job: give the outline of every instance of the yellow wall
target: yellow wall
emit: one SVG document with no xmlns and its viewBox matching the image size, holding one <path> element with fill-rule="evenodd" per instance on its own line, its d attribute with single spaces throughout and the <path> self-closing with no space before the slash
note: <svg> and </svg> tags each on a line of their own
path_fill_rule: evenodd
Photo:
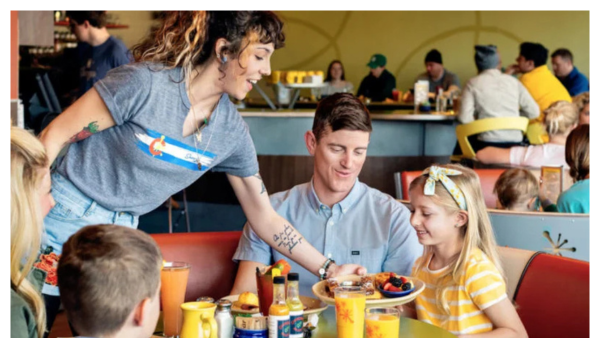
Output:
<svg viewBox="0 0 600 338">
<path fill-rule="evenodd" d="M 137 43 L 140 42 L 139 40 L 145 37 L 154 21 L 152 19 L 151 11 L 109 11 L 108 13 L 118 17 L 119 23 L 129 25 L 129 29 L 114 29 L 110 30 L 110 33 L 118 37 L 130 48 Z"/>
<path fill-rule="evenodd" d="M 589 12 L 582 11 L 574 12 L 539 11 L 535 12 L 459 11 L 428 12 L 424 11 L 348 12 L 278 12 L 285 20 L 286 47 L 275 53 L 272 60 L 272 69 L 325 69 L 332 59 L 341 59 L 346 69 L 346 78 L 357 87 L 368 72 L 367 62 L 373 53 L 383 53 L 388 61 L 387 69 L 396 76 L 398 88 L 404 90 L 412 86 L 415 77 L 424 70 L 424 56 L 430 49 L 437 48 L 442 54 L 445 68 L 458 74 L 463 84 L 476 74 L 473 45 L 478 44 L 494 44 L 498 46 L 504 65 L 512 64 L 518 55 L 520 43 L 526 41 L 542 43 L 551 53 L 557 48 L 564 47 L 570 49 L 574 56 L 574 63 L 584 74 L 589 75 Z"/>
<path fill-rule="evenodd" d="M 383 53 L 388 59 L 387 68 L 396 76 L 398 88 L 403 91 L 412 86 L 415 77 L 424 70 L 423 60 L 428 50 L 436 47 L 442 54 L 445 67 L 459 75 L 462 84 L 476 74 L 473 45 L 478 44 L 494 44 L 498 46 L 504 65 L 512 64 L 518 55 L 520 41 L 541 42 L 551 53 L 557 48 L 564 47 L 570 49 L 574 55 L 574 63 L 584 74 L 589 75 L 589 11 L 581 11 L 411 11 L 282 11 L 278 13 L 285 21 L 286 46 L 275 53 L 272 59 L 272 69 L 325 70 L 331 60 L 340 59 L 344 63 L 347 80 L 353 82 L 356 89 L 368 71 L 366 64 L 372 53 Z M 113 34 L 121 37 L 127 45 L 131 46 L 144 36 L 152 23 L 150 12 L 134 11 L 113 11 L 122 23 L 131 25 L 129 30 L 112 30 Z M 251 96 L 258 96 L 254 90 Z"/>
</svg>

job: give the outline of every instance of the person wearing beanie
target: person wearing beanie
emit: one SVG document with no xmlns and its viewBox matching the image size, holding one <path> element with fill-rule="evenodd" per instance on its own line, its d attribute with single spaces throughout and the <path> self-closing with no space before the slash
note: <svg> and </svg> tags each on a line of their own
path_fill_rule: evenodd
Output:
<svg viewBox="0 0 600 338">
<path fill-rule="evenodd" d="M 476 45 L 475 50 L 475 63 L 478 70 L 478 75 L 470 79 L 465 86 L 461 98 L 461 102 L 457 118 L 460 123 L 469 123 L 477 119 L 524 116 L 530 119 L 536 118 L 540 112 L 537 104 L 522 83 L 514 77 L 503 73 L 498 69 L 499 59 L 496 46 L 490 45 Z M 500 148 L 509 148 L 516 145 L 520 145 L 523 140 L 522 132 L 518 130 L 498 130 L 482 133 L 470 138 L 471 144 L 476 152 L 488 146 L 492 146 Z M 460 148 L 458 147 L 457 153 L 460 154 Z"/>
<path fill-rule="evenodd" d="M 554 102 L 563 100 L 568 102 L 572 102 L 570 94 L 560 81 L 551 73 L 547 65 L 548 51 L 544 46 L 538 43 L 525 42 L 520 45 L 520 53 L 516 60 L 517 63 L 508 67 L 505 73 L 511 75 L 517 73 L 521 73 L 520 81 L 525 87 L 539 106 L 540 113 L 537 119 L 532 121 L 527 132 L 527 137 L 532 144 L 540 144 L 548 142 L 548 136 L 543 125 L 544 117 L 543 112 Z"/>
<path fill-rule="evenodd" d="M 363 100 L 367 98 L 374 102 L 392 101 L 393 96 L 392 92 L 396 87 L 396 79 L 385 67 L 387 60 L 385 56 L 381 54 L 373 54 L 367 65 L 370 69 L 370 74 L 368 75 L 362 80 L 358 90 L 356 96 Z"/>
<path fill-rule="evenodd" d="M 436 96 L 436 87 L 440 87 L 443 89 L 445 97 L 449 97 L 451 92 L 460 91 L 460 81 L 457 75 L 444 68 L 441 54 L 437 49 L 433 49 L 426 54 L 425 61 L 426 71 L 418 76 L 414 81 L 425 80 L 429 81 L 429 88 L 430 96 Z"/>
</svg>

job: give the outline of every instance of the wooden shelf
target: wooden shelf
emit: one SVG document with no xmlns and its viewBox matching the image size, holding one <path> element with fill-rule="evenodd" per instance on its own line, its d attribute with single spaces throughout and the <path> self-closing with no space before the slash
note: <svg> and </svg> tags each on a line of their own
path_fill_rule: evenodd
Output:
<svg viewBox="0 0 600 338">
<path fill-rule="evenodd" d="M 106 27 L 108 29 L 121 29 L 130 28 L 128 27 L 130 26 L 126 25 L 107 24 Z M 69 26 L 69 22 L 67 21 L 57 21 L 59 22 L 54 22 L 54 25 L 57 26 Z"/>
</svg>

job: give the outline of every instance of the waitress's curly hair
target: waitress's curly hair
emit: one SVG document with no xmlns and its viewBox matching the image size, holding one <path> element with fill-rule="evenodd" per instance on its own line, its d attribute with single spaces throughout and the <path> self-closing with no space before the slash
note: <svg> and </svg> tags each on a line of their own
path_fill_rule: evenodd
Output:
<svg viewBox="0 0 600 338">
<path fill-rule="evenodd" d="M 228 53 L 232 59 L 239 59 L 239 55 L 253 42 L 259 42 L 264 44 L 273 43 L 275 50 L 284 46 L 285 36 L 282 30 L 284 24 L 275 13 L 268 11 L 171 11 L 163 13 L 160 25 L 153 28 L 145 40 L 133 47 L 133 55 L 136 62 L 152 62 L 161 64 L 168 69 L 182 67 L 186 76 L 190 75 L 193 68 L 209 60 L 213 52 L 216 41 L 220 38 L 226 39 L 229 43 L 217 53 Z M 219 68 L 223 73 L 223 64 Z"/>
</svg>

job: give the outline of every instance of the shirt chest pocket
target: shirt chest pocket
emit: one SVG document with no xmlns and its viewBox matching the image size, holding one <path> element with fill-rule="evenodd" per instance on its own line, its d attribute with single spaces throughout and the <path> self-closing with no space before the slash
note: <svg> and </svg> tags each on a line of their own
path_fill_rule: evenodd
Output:
<svg viewBox="0 0 600 338">
<path fill-rule="evenodd" d="M 339 253 L 339 257 L 331 257 L 339 264 L 358 264 L 366 268 L 368 273 L 376 273 L 381 271 L 386 255 L 386 246 L 384 245 L 377 248 L 368 248 L 357 246 L 347 246 Z"/>
</svg>

